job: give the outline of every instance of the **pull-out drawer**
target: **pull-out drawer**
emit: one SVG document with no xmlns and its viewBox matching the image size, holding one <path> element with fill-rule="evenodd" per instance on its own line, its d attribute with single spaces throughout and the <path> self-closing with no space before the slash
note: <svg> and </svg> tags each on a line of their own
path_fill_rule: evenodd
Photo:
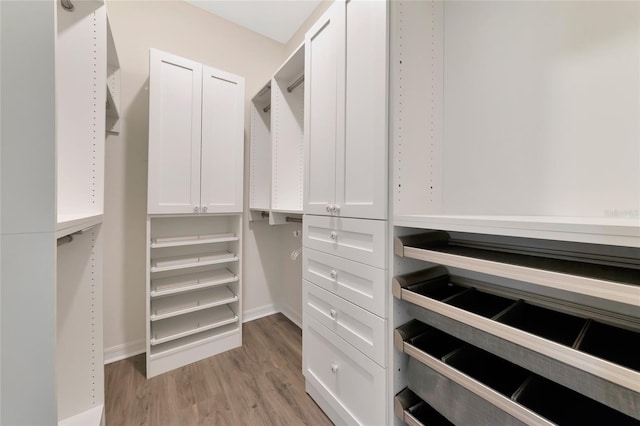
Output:
<svg viewBox="0 0 640 426">
<path fill-rule="evenodd" d="M 386 341 L 385 337 L 386 321 L 331 293 L 303 279 L 303 309 L 306 314 L 312 317 L 382 366 L 386 366 Z"/>
<path fill-rule="evenodd" d="M 305 215 L 303 223 L 303 232 L 304 246 L 360 262 L 386 270 L 387 261 L 386 250 L 387 233 L 386 229 L 387 223 L 383 221 L 345 218 L 322 216 Z"/>
<path fill-rule="evenodd" d="M 387 318 L 387 310 L 386 271 L 381 269 L 335 256 L 312 249 L 305 249 L 303 253 L 303 277 L 307 280 L 369 311 L 383 318 Z"/>
<path fill-rule="evenodd" d="M 386 424 L 386 374 L 384 369 L 310 316 L 305 314 L 304 318 L 303 345 L 304 372 L 307 388 L 312 387 L 310 394 L 320 396 L 315 400 L 326 412 L 335 414 L 339 418 L 332 418 L 333 423 L 355 425 L 353 424 L 371 425 Z"/>
</svg>

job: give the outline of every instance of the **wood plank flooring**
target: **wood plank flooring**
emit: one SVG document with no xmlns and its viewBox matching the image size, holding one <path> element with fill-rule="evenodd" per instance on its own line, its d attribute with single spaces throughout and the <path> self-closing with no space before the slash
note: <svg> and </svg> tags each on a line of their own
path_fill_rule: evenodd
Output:
<svg viewBox="0 0 640 426">
<path fill-rule="evenodd" d="M 243 346 L 227 352 L 147 380 L 144 373 L 145 363 L 144 354 L 109 364 L 105 368 L 106 396 L 106 425 L 180 425 L 309 425 L 320 426 L 333 424 L 305 392 L 301 366 L 301 330 L 280 313 L 243 324 Z"/>
</svg>

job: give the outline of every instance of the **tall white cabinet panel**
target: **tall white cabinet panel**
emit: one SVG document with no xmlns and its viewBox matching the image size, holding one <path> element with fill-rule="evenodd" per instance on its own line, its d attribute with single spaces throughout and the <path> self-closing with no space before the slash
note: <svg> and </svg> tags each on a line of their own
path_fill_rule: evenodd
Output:
<svg viewBox="0 0 640 426">
<path fill-rule="evenodd" d="M 305 213 L 379 219 L 387 218 L 387 101 L 387 2 L 350 0 L 345 2 L 336 2 L 306 35 L 307 50 L 306 71 L 308 82 L 305 98 L 306 126 Z"/>
<path fill-rule="evenodd" d="M 305 147 L 304 210 L 306 214 L 328 214 L 329 205 L 334 204 L 335 192 L 335 177 L 336 167 L 335 162 L 336 140 L 342 133 L 338 127 L 337 109 L 342 105 L 340 101 L 345 88 L 338 86 L 342 81 L 340 77 L 341 62 L 340 49 L 344 31 L 344 16 L 343 3 L 330 7 L 327 11 L 306 34 L 305 41 L 306 46 L 305 55 Z"/>
<path fill-rule="evenodd" d="M 148 214 L 216 213 L 237 213 L 242 211 L 243 153 L 244 78 L 167 53 L 150 49 L 150 97 Z"/>
<path fill-rule="evenodd" d="M 242 212 L 243 196 L 243 171 L 244 91 L 244 79 L 231 74 L 220 71 L 204 65 L 202 77 L 202 134 L 201 185 L 201 198 L 200 205 L 204 212 Z"/>
<path fill-rule="evenodd" d="M 202 67 L 199 63 L 152 49 L 150 52 L 149 159 L 148 213 L 190 213 L 200 206 L 200 167 L 202 76 Z"/>
<path fill-rule="evenodd" d="M 146 300 L 146 375 L 152 377 L 242 345 L 241 293 L 242 215 L 243 178 L 244 78 L 182 58 L 152 49 L 150 55 L 149 185 L 148 197 Z"/>
</svg>

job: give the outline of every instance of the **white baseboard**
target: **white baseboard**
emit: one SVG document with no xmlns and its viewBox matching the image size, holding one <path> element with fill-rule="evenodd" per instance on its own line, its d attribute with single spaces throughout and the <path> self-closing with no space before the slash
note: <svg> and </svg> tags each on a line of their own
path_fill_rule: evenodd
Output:
<svg viewBox="0 0 640 426">
<path fill-rule="evenodd" d="M 145 339 L 140 339 L 135 341 L 134 341 L 123 344 L 110 347 L 104 349 L 104 361 L 105 365 L 110 363 L 131 357 L 145 352 L 146 348 Z"/>
<path fill-rule="evenodd" d="M 260 307 L 247 310 L 243 312 L 243 323 L 258 319 L 266 316 L 274 314 L 279 312 L 272 303 L 271 305 L 267 305 Z"/>
<path fill-rule="evenodd" d="M 279 311 L 300 328 L 302 328 L 302 320 L 301 315 L 293 310 L 288 306 L 282 305 L 283 306 L 279 306 L 278 312 Z"/>
</svg>

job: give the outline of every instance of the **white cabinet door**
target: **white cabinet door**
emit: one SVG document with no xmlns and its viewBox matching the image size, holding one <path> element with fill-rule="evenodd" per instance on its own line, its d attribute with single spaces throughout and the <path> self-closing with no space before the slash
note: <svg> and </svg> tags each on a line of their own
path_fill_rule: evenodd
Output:
<svg viewBox="0 0 640 426">
<path fill-rule="evenodd" d="M 376 1 L 349 0 L 343 6 L 346 10 L 345 14 L 346 30 L 345 40 L 346 46 L 346 70 L 340 74 L 346 77 L 344 123 L 339 128 L 344 127 L 344 138 L 339 138 L 336 153 L 336 204 L 339 208 L 339 216 L 378 219 L 385 219 L 387 215 L 388 172 L 387 161 L 387 18 L 387 1 Z"/>
<path fill-rule="evenodd" d="M 306 33 L 305 84 L 305 171 L 304 213 L 311 214 L 378 219 L 387 219 L 388 170 L 387 163 L 387 98 L 388 4 L 384 1 L 349 0 L 336 2 L 318 22 Z"/>
<path fill-rule="evenodd" d="M 200 151 L 202 67 L 199 63 L 152 49 L 150 53 L 149 169 L 148 182 L 148 214 L 179 213 L 191 213 L 200 206 Z"/>
<path fill-rule="evenodd" d="M 344 112 L 344 79 L 340 73 L 344 68 L 344 2 L 335 2 L 306 34 L 305 41 L 305 113 L 304 134 L 305 142 L 304 213 L 309 214 L 329 214 L 327 207 L 335 203 L 335 155 L 337 139 L 344 137 L 344 131 L 340 128 L 338 119 Z"/>
<path fill-rule="evenodd" d="M 201 163 L 201 208 L 204 213 L 236 213 L 242 211 L 243 203 L 244 109 L 244 79 L 237 76 L 204 66 L 203 70 L 202 97 L 202 132 Z"/>
</svg>

